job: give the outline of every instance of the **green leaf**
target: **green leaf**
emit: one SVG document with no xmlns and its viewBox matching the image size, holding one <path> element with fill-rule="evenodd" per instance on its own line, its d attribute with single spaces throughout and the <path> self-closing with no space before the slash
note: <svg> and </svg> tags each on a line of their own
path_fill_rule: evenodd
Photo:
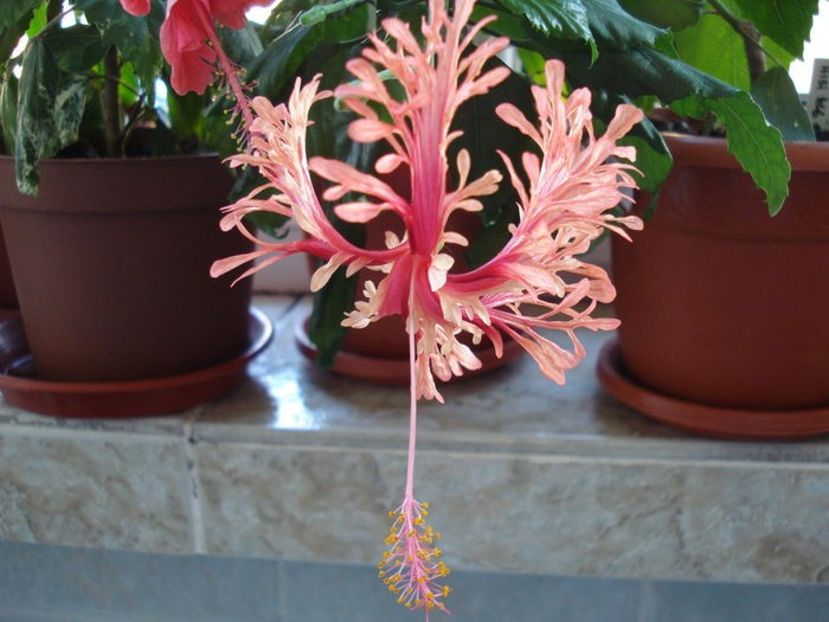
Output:
<svg viewBox="0 0 829 622">
<path fill-rule="evenodd" d="M 546 37 L 558 36 L 567 39 L 582 41 L 590 46 L 592 56 L 596 57 L 597 49 L 588 22 L 588 14 L 582 0 L 498 0 L 499 4 L 515 15 L 523 17 L 534 29 Z"/>
<path fill-rule="evenodd" d="M 773 67 L 758 78 L 752 86 L 751 93 L 753 98 L 762 109 L 768 121 L 779 130 L 786 141 L 815 141 L 814 130 L 807 112 L 787 71 L 781 67 Z"/>
<path fill-rule="evenodd" d="M 788 70 L 794 60 L 794 56 L 789 53 L 789 52 L 767 37 L 761 37 L 761 47 L 767 52 L 766 61 L 769 68 L 777 66 L 783 67 L 784 69 Z"/>
<path fill-rule="evenodd" d="M 5 152 L 9 155 L 13 155 L 15 142 L 18 89 L 18 80 L 11 71 L 7 71 L 0 85 L 0 130 L 5 148 Z"/>
<path fill-rule="evenodd" d="M 757 27 L 760 33 L 773 40 L 795 57 L 802 58 L 804 42 L 809 40 L 814 15 L 818 12 L 819 0 L 735 0 L 743 16 Z"/>
<path fill-rule="evenodd" d="M 531 38 L 529 31 L 525 26 L 522 18 L 507 11 L 484 5 L 479 4 L 474 7 L 470 20 L 474 23 L 491 15 L 497 17 L 496 21 L 488 26 L 487 30 L 496 34 L 508 37 L 513 43 L 517 43 L 527 41 Z"/>
<path fill-rule="evenodd" d="M 313 31 L 312 27 L 302 26 L 295 26 L 285 32 L 265 48 L 264 52 L 249 65 L 249 74 L 252 80 L 256 81 L 259 93 L 271 99 L 278 99 L 284 86 L 290 81 L 308 53 L 314 49 L 319 39 L 319 34 Z"/>
<path fill-rule="evenodd" d="M 106 51 L 101 37 L 97 29 L 91 26 L 81 25 L 77 25 L 67 28 L 54 28 L 41 35 L 49 49 L 57 60 L 61 71 L 67 73 L 75 73 L 84 72 L 90 69 L 102 59 Z"/>
<path fill-rule="evenodd" d="M 372 30 L 374 25 L 375 11 L 372 5 L 364 3 L 349 10 L 328 16 L 326 20 L 313 26 L 297 25 L 286 31 L 265 48 L 264 52 L 249 65 L 249 74 L 258 84 L 260 93 L 272 99 L 279 99 L 285 86 L 295 78 L 297 71 L 313 51 L 315 58 L 323 52 L 324 43 L 334 46 L 347 44 L 363 37 Z"/>
<path fill-rule="evenodd" d="M 162 58 L 158 43 L 158 32 L 165 13 L 163 5 L 159 0 L 153 0 L 150 14 L 142 17 L 135 17 L 125 12 L 118 1 L 113 0 L 76 0 L 76 7 L 83 11 L 88 21 L 100 31 L 105 47 L 116 46 L 120 51 L 123 58 L 131 62 L 145 90 L 154 89 L 154 81 L 160 73 L 162 65 Z"/>
<path fill-rule="evenodd" d="M 567 63 L 568 79 L 574 82 L 574 86 L 586 86 L 595 90 L 601 89 L 633 99 L 643 96 L 656 96 L 666 104 L 695 95 L 717 98 L 730 96 L 736 93 L 737 89 L 696 69 L 680 60 L 673 59 L 653 49 L 644 47 L 625 51 L 603 52 L 597 62 L 591 65 L 588 55 L 567 53 L 558 55 Z"/>
<path fill-rule="evenodd" d="M 662 28 L 669 28 L 674 32 L 693 25 L 699 20 L 704 8 L 704 0 L 620 0 L 624 9 L 636 17 Z"/>
<path fill-rule="evenodd" d="M 645 46 L 652 47 L 667 34 L 665 30 L 654 26 L 635 17 L 623 9 L 617 0 L 582 0 L 586 9 L 590 28 L 602 54 L 607 50 L 623 50 Z"/>
<path fill-rule="evenodd" d="M 25 33 L 28 25 L 31 20 L 31 11 L 23 14 L 17 22 L 5 27 L 0 26 L 0 70 L 9 63 L 11 55 L 21 38 Z"/>
<path fill-rule="evenodd" d="M 134 106 L 138 100 L 137 94 L 141 88 L 133 66 L 130 62 L 125 62 L 121 67 L 119 91 L 119 97 L 123 106 L 127 108 Z"/>
<path fill-rule="evenodd" d="M 313 26 L 323 22 L 332 14 L 350 8 L 355 5 L 363 2 L 366 0 L 338 0 L 329 4 L 318 4 L 309 8 L 299 16 L 299 23 L 306 26 Z"/>
<path fill-rule="evenodd" d="M 348 329 L 341 325 L 346 310 L 352 307 L 356 296 L 357 274 L 347 279 L 345 270 L 341 268 L 335 272 L 325 287 L 314 295 L 314 304 L 309 326 L 309 335 L 317 350 L 317 356 L 316 363 L 323 368 L 330 368 L 334 363 L 337 354 Z"/>
<path fill-rule="evenodd" d="M 64 147 L 76 141 L 85 106 L 87 80 L 82 76 L 67 76 L 60 73 L 58 62 L 41 37 L 30 41 L 24 56 L 19 88 L 15 147 L 17 182 L 19 189 L 26 194 L 36 194 L 38 181 L 37 162 L 41 159 L 54 156 Z"/>
<path fill-rule="evenodd" d="M 27 36 L 31 38 L 36 36 L 44 29 L 48 22 L 48 16 L 49 4 L 48 0 L 45 0 L 41 3 L 36 5 L 31 21 L 26 32 Z"/>
<path fill-rule="evenodd" d="M 675 34 L 675 45 L 681 59 L 696 68 L 738 88 L 748 90 L 751 82 L 743 38 L 719 15 L 706 14 L 693 26 Z"/>
<path fill-rule="evenodd" d="M 2 9 L 0 12 L 0 31 L 11 28 L 16 28 L 21 20 L 25 20 L 27 27 L 32 18 L 32 14 L 36 9 L 42 5 L 42 0 L 3 0 Z"/>
<path fill-rule="evenodd" d="M 535 51 L 519 48 L 518 53 L 527 76 L 534 84 L 546 86 L 545 60 L 543 56 Z"/>
<path fill-rule="evenodd" d="M 178 141 L 190 139 L 198 135 L 203 124 L 204 113 L 208 99 L 206 95 L 201 95 L 191 92 L 184 95 L 179 95 L 169 88 L 167 97 L 171 128 Z"/>
<path fill-rule="evenodd" d="M 765 192 L 770 215 L 774 216 L 780 211 L 788 195 L 788 187 L 791 171 L 780 131 L 767 123 L 762 111 L 748 93 L 739 92 L 733 96 L 708 102 L 709 106 L 726 128 L 728 148 L 742 166 L 752 177 L 756 185 Z"/>
<path fill-rule="evenodd" d="M 263 52 L 264 48 L 261 40 L 254 26 L 248 22 L 243 29 L 235 29 L 223 27 L 219 29 L 219 35 L 223 48 L 229 57 L 237 63 L 243 66 L 247 65 Z"/>
</svg>

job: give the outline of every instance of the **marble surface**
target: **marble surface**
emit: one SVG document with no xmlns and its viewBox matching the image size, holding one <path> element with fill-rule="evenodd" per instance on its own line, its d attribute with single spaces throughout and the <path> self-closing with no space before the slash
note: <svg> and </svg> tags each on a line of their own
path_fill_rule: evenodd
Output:
<svg viewBox="0 0 829 622">
<path fill-rule="evenodd" d="M 596 356 L 609 334 L 585 333 L 588 360 L 570 374 L 564 388 L 547 382 L 528 358 L 491 375 L 458 382 L 443 389 L 447 405 L 423 404 L 420 410 L 417 496 L 432 503 L 434 526 L 442 532 L 448 563 L 458 569 L 605 576 L 743 581 L 814 582 L 829 579 L 829 443 L 825 440 L 797 443 L 737 443 L 696 438 L 651 422 L 603 394 L 594 375 Z M 96 421 L 61 420 L 25 413 L 0 402 L 0 540 L 134 550 L 183 552 L 320 561 L 371 563 L 380 555 L 387 511 L 396 505 L 402 490 L 407 429 L 408 392 L 405 388 L 377 387 L 331 375 L 309 364 L 294 347 L 294 328 L 310 307 L 306 298 L 259 297 L 256 302 L 275 321 L 275 341 L 251 366 L 251 378 L 224 399 L 177 416 L 151 419 Z"/>
<path fill-rule="evenodd" d="M 192 550 L 191 484 L 187 476 L 185 451 L 181 443 L 107 437 L 15 434 L 0 429 L 0 540 L 20 542 L 72 545 L 157 552 L 187 552 Z"/>
</svg>

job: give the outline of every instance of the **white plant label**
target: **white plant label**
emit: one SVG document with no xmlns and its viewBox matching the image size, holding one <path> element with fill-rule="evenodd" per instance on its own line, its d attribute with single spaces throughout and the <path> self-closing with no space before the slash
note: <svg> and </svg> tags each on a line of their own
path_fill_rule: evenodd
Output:
<svg viewBox="0 0 829 622">
<path fill-rule="evenodd" d="M 815 62 L 811 88 L 808 99 L 808 112 L 813 124 L 822 131 L 829 131 L 829 59 L 816 59 Z"/>
</svg>

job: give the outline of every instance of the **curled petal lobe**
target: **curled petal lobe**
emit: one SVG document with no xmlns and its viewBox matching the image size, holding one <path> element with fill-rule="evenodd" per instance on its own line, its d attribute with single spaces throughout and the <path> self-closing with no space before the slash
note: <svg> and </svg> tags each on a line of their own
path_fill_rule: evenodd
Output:
<svg viewBox="0 0 829 622">
<path fill-rule="evenodd" d="M 337 205 L 334 210 L 338 217 L 348 222 L 357 223 L 365 223 L 373 219 L 381 212 L 390 209 L 389 204 L 377 204 L 369 202 L 354 202 Z"/>
<path fill-rule="evenodd" d="M 428 273 L 429 281 L 432 291 L 437 291 L 445 285 L 449 271 L 454 264 L 454 260 L 451 256 L 444 254 L 438 254 L 432 258 Z"/>
<path fill-rule="evenodd" d="M 328 262 L 316 270 L 312 276 L 310 284 L 310 288 L 312 292 L 318 291 L 327 284 L 333 274 L 349 257 L 343 253 L 337 253 L 330 258 Z"/>
<path fill-rule="evenodd" d="M 378 159 L 375 165 L 375 170 L 381 174 L 389 174 L 395 171 L 400 166 L 407 163 L 407 160 L 403 157 L 396 154 L 387 154 Z"/>
<path fill-rule="evenodd" d="M 638 107 L 628 104 L 621 104 L 618 108 L 605 133 L 604 138 L 614 142 L 620 139 L 632 129 L 634 125 L 638 124 L 644 117 L 643 111 Z M 635 150 L 633 153 L 634 157 L 629 159 L 635 159 Z"/>
</svg>

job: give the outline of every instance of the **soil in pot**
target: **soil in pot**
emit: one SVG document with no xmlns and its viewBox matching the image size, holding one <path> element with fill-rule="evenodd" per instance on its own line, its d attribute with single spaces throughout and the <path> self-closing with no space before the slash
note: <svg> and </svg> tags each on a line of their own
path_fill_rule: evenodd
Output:
<svg viewBox="0 0 829 622">
<path fill-rule="evenodd" d="M 642 232 L 633 234 L 633 244 L 613 238 L 614 279 L 618 292 L 616 310 L 622 321 L 618 339 L 625 367 L 638 382 L 661 393 L 690 402 L 729 408 L 782 411 L 829 406 L 829 215 L 829 143 L 790 143 L 786 148 L 793 168 L 790 197 L 779 216 L 769 217 L 762 194 L 727 151 L 725 140 L 669 135 L 667 140 L 675 159 L 674 168 L 659 197 L 657 210 Z M 640 196 L 637 209 L 642 209 L 650 198 Z"/>
<path fill-rule="evenodd" d="M 133 380 L 169 376 L 206 368 L 239 355 L 248 345 L 248 309 L 250 302 L 250 282 L 242 282 L 231 290 L 228 279 L 210 279 L 209 268 L 214 259 L 246 251 L 250 246 L 242 238 L 220 232 L 218 208 L 226 203 L 232 180 L 216 157 L 201 156 L 168 158 L 95 160 L 75 159 L 42 161 L 40 191 L 35 199 L 16 192 L 13 160 L 0 157 L 0 211 L 25 327 L 39 377 L 52 380 L 75 381 Z"/>
</svg>

